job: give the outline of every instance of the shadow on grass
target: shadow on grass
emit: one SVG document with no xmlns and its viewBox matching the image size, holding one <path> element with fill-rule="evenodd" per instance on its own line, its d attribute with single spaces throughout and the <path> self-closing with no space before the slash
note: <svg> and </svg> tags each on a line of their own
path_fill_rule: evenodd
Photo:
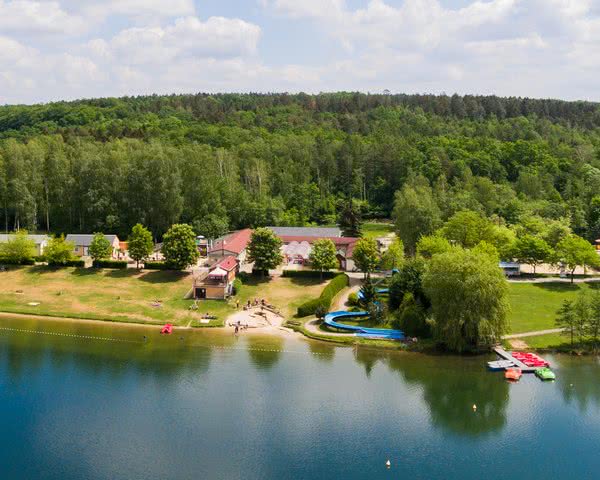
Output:
<svg viewBox="0 0 600 480">
<path fill-rule="evenodd" d="M 166 283 L 175 282 L 180 280 L 185 277 L 190 276 L 191 280 L 191 276 L 188 272 L 168 271 L 155 271 L 143 274 L 139 278 L 140 280 L 145 282 L 154 284 L 161 283 Z"/>
<path fill-rule="evenodd" d="M 294 277 L 289 277 L 292 284 L 299 286 L 312 286 L 320 284 L 329 282 L 331 279 L 325 279 L 325 278 L 321 280 L 319 277 L 312 278 Z"/>
<path fill-rule="evenodd" d="M 242 281 L 243 285 L 252 286 L 259 286 L 267 284 L 272 280 L 272 277 L 265 275 L 266 276 L 254 275 L 243 276 Z"/>
<path fill-rule="evenodd" d="M 84 268 L 78 267 L 73 269 L 71 273 L 72 275 L 81 277 L 88 276 L 92 276 L 96 275 L 99 271 L 98 269 L 90 268 Z"/>
<path fill-rule="evenodd" d="M 106 270 L 106 275 L 107 277 L 116 278 L 128 278 L 133 277 L 139 274 L 139 270 L 127 268 L 128 269 L 116 269 Z"/>
<path fill-rule="evenodd" d="M 538 288 L 549 291 L 554 292 L 562 292 L 577 291 L 581 288 L 579 284 L 574 284 L 562 282 L 557 282 L 547 283 L 542 282 L 538 283 L 534 283 L 533 285 Z"/>
</svg>

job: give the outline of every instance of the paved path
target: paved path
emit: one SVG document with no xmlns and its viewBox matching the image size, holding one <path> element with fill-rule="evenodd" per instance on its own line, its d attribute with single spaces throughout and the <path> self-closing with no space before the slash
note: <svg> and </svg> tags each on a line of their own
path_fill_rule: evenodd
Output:
<svg viewBox="0 0 600 480">
<path fill-rule="evenodd" d="M 501 338 L 505 339 L 513 339 L 529 337 L 549 334 L 560 333 L 564 330 L 556 327 L 555 329 L 550 329 L 535 331 L 506 335 Z"/>
<path fill-rule="evenodd" d="M 570 277 L 566 278 L 554 277 L 543 277 L 541 278 L 524 278 L 520 279 L 514 278 L 507 279 L 509 283 L 573 283 L 600 282 L 600 277 L 594 277 L 576 278 L 571 282 Z"/>
</svg>

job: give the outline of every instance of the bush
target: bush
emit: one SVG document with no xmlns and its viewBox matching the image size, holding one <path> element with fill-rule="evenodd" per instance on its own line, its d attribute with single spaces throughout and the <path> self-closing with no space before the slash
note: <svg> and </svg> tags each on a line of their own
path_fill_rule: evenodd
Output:
<svg viewBox="0 0 600 480">
<path fill-rule="evenodd" d="M 0 264 L 9 265 L 33 265 L 35 264 L 35 260 L 33 258 L 19 259 L 4 258 L 0 258 Z"/>
<path fill-rule="evenodd" d="M 392 326 L 403 331 L 406 335 L 427 338 L 431 337 L 432 334 L 430 325 L 427 321 L 427 316 L 425 311 L 421 305 L 415 301 L 414 296 L 410 293 L 406 293 L 401 305 L 392 322 Z"/>
<path fill-rule="evenodd" d="M 233 290 L 232 294 L 235 295 L 237 295 L 240 291 L 243 284 L 241 279 L 240 278 L 236 278 L 233 283 Z"/>
<path fill-rule="evenodd" d="M 352 292 L 348 297 L 348 304 L 351 306 L 358 306 L 359 302 L 358 294 L 356 292 Z"/>
<path fill-rule="evenodd" d="M 171 268 L 164 262 L 145 262 L 144 265 L 144 269 L 151 270 L 170 270 Z"/>
<path fill-rule="evenodd" d="M 81 268 L 85 267 L 85 261 L 83 260 L 77 259 L 75 260 L 69 260 L 65 262 L 60 263 L 54 262 L 48 262 L 48 265 L 52 267 L 76 267 Z"/>
<path fill-rule="evenodd" d="M 98 259 L 93 261 L 93 267 L 96 268 L 120 269 L 127 269 L 128 261 L 108 260 L 104 260 Z"/>
<path fill-rule="evenodd" d="M 39 255 L 41 256 L 36 256 L 33 258 L 34 262 L 39 263 L 46 262 L 47 260 L 47 258 L 43 255 Z"/>
<path fill-rule="evenodd" d="M 317 278 L 330 279 L 335 277 L 339 273 L 329 271 L 325 272 L 322 272 L 322 278 L 321 276 L 321 272 L 316 270 L 283 270 L 282 277 L 295 278 Z"/>
<path fill-rule="evenodd" d="M 349 277 L 345 274 L 337 274 L 327 285 L 323 290 L 319 298 L 308 301 L 298 307 L 297 314 L 298 317 L 303 317 L 315 314 L 318 309 L 322 308 L 328 311 L 333 299 L 341 290 L 349 285 Z"/>
</svg>

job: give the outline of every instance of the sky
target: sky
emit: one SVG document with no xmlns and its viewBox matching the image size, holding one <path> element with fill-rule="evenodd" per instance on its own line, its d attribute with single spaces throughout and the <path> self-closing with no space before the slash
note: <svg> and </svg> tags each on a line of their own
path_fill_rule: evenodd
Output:
<svg viewBox="0 0 600 480">
<path fill-rule="evenodd" d="M 0 0 L 0 104 L 33 103 L 94 97 L 152 94 L 210 92 L 297 92 L 348 91 L 408 93 L 487 94 L 600 101 L 600 0 L 70 0 Z"/>
</svg>

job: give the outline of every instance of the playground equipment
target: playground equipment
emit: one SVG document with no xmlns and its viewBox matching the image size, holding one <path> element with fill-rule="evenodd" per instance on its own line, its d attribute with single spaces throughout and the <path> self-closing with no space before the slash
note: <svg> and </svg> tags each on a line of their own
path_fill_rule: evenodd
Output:
<svg viewBox="0 0 600 480">
<path fill-rule="evenodd" d="M 377 289 L 376 292 L 378 294 L 388 294 L 389 292 L 389 288 L 379 288 L 381 289 Z M 359 290 L 358 295 L 357 295 L 359 300 L 364 300 L 364 295 L 362 291 L 363 290 Z"/>
<path fill-rule="evenodd" d="M 336 329 L 354 332 L 357 337 L 376 339 L 397 340 L 401 340 L 405 338 L 404 332 L 399 330 L 387 329 L 370 328 L 339 323 L 337 320 L 344 318 L 361 318 L 368 317 L 369 313 L 365 311 L 353 312 L 341 311 L 327 313 L 324 318 L 324 323 L 329 326 Z"/>
</svg>

